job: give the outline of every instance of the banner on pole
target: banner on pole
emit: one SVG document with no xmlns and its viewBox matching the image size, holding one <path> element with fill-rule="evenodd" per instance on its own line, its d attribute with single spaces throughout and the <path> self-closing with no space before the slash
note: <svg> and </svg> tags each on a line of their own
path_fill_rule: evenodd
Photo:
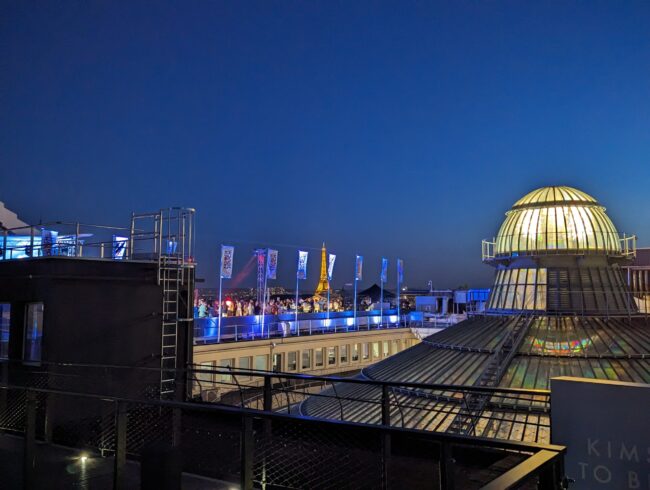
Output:
<svg viewBox="0 0 650 490">
<path fill-rule="evenodd" d="M 268 249 L 267 254 L 267 267 L 266 274 L 268 279 L 276 279 L 277 270 L 278 250 Z"/>
<path fill-rule="evenodd" d="M 121 260 L 125 259 L 126 254 L 126 250 L 128 242 L 128 238 L 120 236 L 113 235 L 112 246 L 112 258 L 117 260 Z"/>
<path fill-rule="evenodd" d="M 328 272 L 327 270 L 328 280 L 331 281 L 332 280 L 334 264 L 335 263 L 336 255 L 334 254 L 329 254 L 328 259 Z"/>
<path fill-rule="evenodd" d="M 363 256 L 358 255 L 356 256 L 355 273 L 355 280 L 358 281 L 362 280 L 362 278 Z"/>
<path fill-rule="evenodd" d="M 307 275 L 307 268 L 308 252 L 299 250 L 298 262 L 297 273 L 297 279 L 306 279 Z"/>
<path fill-rule="evenodd" d="M 221 271 L 220 276 L 221 278 L 230 279 L 232 276 L 233 265 L 234 247 L 222 245 L 221 262 Z"/>
<path fill-rule="evenodd" d="M 381 282 L 386 283 L 387 279 L 388 259 L 384 258 L 382 258 L 381 273 L 380 278 Z"/>
<path fill-rule="evenodd" d="M 398 282 L 400 285 L 403 281 L 403 260 L 401 259 L 397 259 L 397 268 L 398 278 Z"/>
</svg>

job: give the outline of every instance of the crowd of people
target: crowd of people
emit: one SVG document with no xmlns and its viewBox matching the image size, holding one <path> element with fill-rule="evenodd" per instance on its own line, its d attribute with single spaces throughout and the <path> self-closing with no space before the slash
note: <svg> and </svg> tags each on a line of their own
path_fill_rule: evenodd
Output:
<svg viewBox="0 0 650 490">
<path fill-rule="evenodd" d="M 253 298 L 237 299 L 224 299 L 221 304 L 222 317 L 260 315 L 264 313 L 268 315 L 275 315 L 296 312 L 295 298 L 278 298 L 271 298 L 265 305 Z M 328 311 L 327 306 L 327 299 L 316 296 L 309 298 L 300 298 L 298 302 L 298 313 L 316 313 Z M 219 316 L 219 300 L 209 301 L 200 297 L 196 310 L 196 316 L 200 318 L 215 317 Z M 352 309 L 352 305 L 345 305 L 341 298 L 330 299 L 329 311 L 338 312 Z M 367 310 L 370 306 L 369 299 L 361 298 L 358 305 L 358 310 Z"/>
</svg>

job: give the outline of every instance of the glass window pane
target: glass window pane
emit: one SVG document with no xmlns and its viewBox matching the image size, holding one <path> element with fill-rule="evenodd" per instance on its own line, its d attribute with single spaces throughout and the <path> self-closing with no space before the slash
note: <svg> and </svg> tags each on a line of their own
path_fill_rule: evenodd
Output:
<svg viewBox="0 0 650 490">
<path fill-rule="evenodd" d="M 42 353 L 41 350 L 43 330 L 43 317 L 44 307 L 43 303 L 32 303 L 27 305 L 27 311 L 25 329 L 25 337 L 23 359 L 26 361 L 40 361 Z"/>
<path fill-rule="evenodd" d="M 373 359 L 379 358 L 379 342 L 373 342 L 372 345 L 372 353 Z"/>
<path fill-rule="evenodd" d="M 11 305 L 8 303 L 0 303 L 0 359 L 8 359 L 9 336 L 10 334 Z"/>
<path fill-rule="evenodd" d="M 203 383 L 213 383 L 213 372 L 197 372 L 196 375 L 197 380 Z M 213 369 L 213 362 L 201 362 L 197 367 L 202 371 L 208 371 Z M 202 383 L 201 388 L 204 389 L 210 388 Z"/>
<path fill-rule="evenodd" d="M 359 345 L 361 344 L 353 344 L 352 346 L 351 359 L 353 362 L 359 360 Z"/>
<path fill-rule="evenodd" d="M 238 367 L 241 369 L 249 370 L 251 367 L 251 357 L 240 357 L 239 359 L 239 363 Z"/>
<path fill-rule="evenodd" d="M 315 366 L 318 367 L 322 367 L 323 365 L 323 350 L 324 349 L 320 348 L 315 350 Z"/>
<path fill-rule="evenodd" d="M 363 360 L 368 360 L 369 358 L 369 344 L 367 343 L 363 343 L 362 348 L 362 356 Z"/>
<path fill-rule="evenodd" d="M 329 347 L 328 350 L 328 365 L 335 365 L 336 363 L 336 347 Z"/>
<path fill-rule="evenodd" d="M 254 367 L 256 370 L 260 370 L 267 371 L 268 369 L 268 355 L 257 355 L 254 359 Z"/>
<path fill-rule="evenodd" d="M 232 367 L 233 367 L 234 363 L 234 359 L 223 359 L 219 361 L 219 366 L 221 369 L 225 369 L 227 370 Z M 220 376 L 221 382 L 226 383 L 231 383 L 232 381 L 232 376 L 229 374 L 221 374 Z"/>
<path fill-rule="evenodd" d="M 312 350 L 310 349 L 306 349 L 302 351 L 302 358 L 301 369 L 310 369 L 311 367 Z"/>
<path fill-rule="evenodd" d="M 297 368 L 297 351 L 292 351 L 288 353 L 287 360 L 287 370 L 290 371 L 295 371 Z"/>
<path fill-rule="evenodd" d="M 383 357 L 387 357 L 390 353 L 389 348 L 389 342 L 387 341 L 383 341 Z"/>
<path fill-rule="evenodd" d="M 340 362 L 343 363 L 347 363 L 348 359 L 348 347 L 347 345 L 344 345 L 340 346 Z"/>
</svg>

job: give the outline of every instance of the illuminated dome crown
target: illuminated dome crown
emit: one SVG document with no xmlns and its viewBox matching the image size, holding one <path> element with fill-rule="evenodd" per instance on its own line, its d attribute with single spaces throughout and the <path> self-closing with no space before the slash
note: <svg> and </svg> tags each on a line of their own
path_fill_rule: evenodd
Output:
<svg viewBox="0 0 650 490">
<path fill-rule="evenodd" d="M 504 256 L 531 255 L 566 252 L 616 254 L 621 254 L 621 242 L 616 228 L 605 212 L 605 208 L 598 203 L 593 197 L 577 189 L 565 186 L 551 186 L 534 190 L 518 200 L 506 214 L 507 218 L 503 223 L 496 238 L 495 249 L 496 257 Z"/>
</svg>

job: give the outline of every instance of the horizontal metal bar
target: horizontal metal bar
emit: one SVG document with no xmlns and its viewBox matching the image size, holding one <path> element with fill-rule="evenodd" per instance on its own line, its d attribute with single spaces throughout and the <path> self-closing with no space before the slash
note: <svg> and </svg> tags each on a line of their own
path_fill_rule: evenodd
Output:
<svg viewBox="0 0 650 490">
<path fill-rule="evenodd" d="M 521 463 L 481 488 L 481 490 L 504 490 L 514 488 L 519 484 L 529 478 L 545 466 L 561 456 L 565 452 L 566 448 L 557 451 L 543 450 L 536 453 Z"/>
<path fill-rule="evenodd" d="M 117 397 L 44 388 L 34 388 L 15 385 L 1 384 L 0 389 L 9 390 L 19 390 L 24 392 L 47 393 L 59 395 L 132 404 L 174 408 L 218 414 L 218 413 L 262 419 L 291 420 L 307 424 L 330 424 L 341 426 L 353 427 L 362 430 L 378 430 L 415 435 L 424 438 L 448 442 L 454 444 L 513 450 L 523 452 L 537 452 L 543 450 L 559 453 L 566 451 L 564 446 L 526 442 L 519 442 L 489 438 L 453 434 L 390 426 L 392 427 L 329 419 L 325 419 L 274 412 L 269 412 L 225 405 L 194 403 L 162 400 L 147 400 Z"/>
</svg>

